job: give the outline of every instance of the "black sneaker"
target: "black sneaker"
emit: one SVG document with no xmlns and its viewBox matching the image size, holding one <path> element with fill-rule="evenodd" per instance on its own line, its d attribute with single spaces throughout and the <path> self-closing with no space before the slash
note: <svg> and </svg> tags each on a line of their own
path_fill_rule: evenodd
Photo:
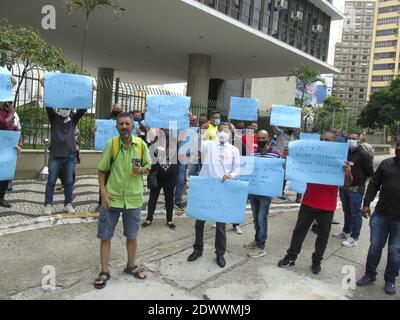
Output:
<svg viewBox="0 0 400 320">
<path fill-rule="evenodd" d="M 295 265 L 295 259 L 293 259 L 286 255 L 283 259 L 278 262 L 278 266 L 282 268 L 284 268 Z"/>
<path fill-rule="evenodd" d="M 315 274 L 319 274 L 321 271 L 321 267 L 320 263 L 313 263 L 311 267 L 312 272 Z"/>
<path fill-rule="evenodd" d="M 0 207 L 10 208 L 12 207 L 10 203 L 6 200 L 4 199 L 0 199 Z"/>
</svg>

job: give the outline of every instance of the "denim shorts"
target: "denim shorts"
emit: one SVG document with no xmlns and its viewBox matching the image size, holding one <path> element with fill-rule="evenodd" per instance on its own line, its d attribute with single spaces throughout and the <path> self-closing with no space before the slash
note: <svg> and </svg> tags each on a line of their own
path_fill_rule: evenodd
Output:
<svg viewBox="0 0 400 320">
<path fill-rule="evenodd" d="M 111 208 L 108 210 L 101 208 L 99 215 L 98 226 L 98 231 L 97 238 L 101 240 L 109 240 L 113 238 L 115 229 L 118 223 L 122 211 L 122 216 L 124 232 L 124 235 L 127 239 L 132 240 L 136 239 L 139 229 L 141 217 L 141 208 L 131 209 Z"/>
</svg>

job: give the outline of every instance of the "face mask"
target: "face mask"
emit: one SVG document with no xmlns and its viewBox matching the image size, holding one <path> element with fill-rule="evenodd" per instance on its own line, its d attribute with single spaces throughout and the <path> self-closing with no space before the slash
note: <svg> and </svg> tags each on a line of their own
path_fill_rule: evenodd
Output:
<svg viewBox="0 0 400 320">
<path fill-rule="evenodd" d="M 66 118 L 70 115 L 70 111 L 69 110 L 65 110 L 61 109 L 60 111 L 60 115 L 62 118 Z"/>
<path fill-rule="evenodd" d="M 264 148 L 267 144 L 269 142 L 267 141 L 257 141 L 257 144 L 260 149 Z"/>
<path fill-rule="evenodd" d="M 224 143 L 228 141 L 230 136 L 227 132 L 221 131 L 223 132 L 219 132 L 218 135 L 219 141 L 222 143 Z"/>
<path fill-rule="evenodd" d="M 214 119 L 214 122 L 216 126 L 219 126 L 221 122 L 221 120 L 219 119 Z"/>
<path fill-rule="evenodd" d="M 352 150 L 356 149 L 358 145 L 358 142 L 359 141 L 350 139 L 347 141 L 350 148 Z"/>
<path fill-rule="evenodd" d="M 118 111 L 112 111 L 112 115 L 115 117 L 116 117 L 122 112 Z"/>
<path fill-rule="evenodd" d="M 141 119 L 140 117 L 134 117 L 134 121 L 138 123 L 142 120 Z"/>
</svg>

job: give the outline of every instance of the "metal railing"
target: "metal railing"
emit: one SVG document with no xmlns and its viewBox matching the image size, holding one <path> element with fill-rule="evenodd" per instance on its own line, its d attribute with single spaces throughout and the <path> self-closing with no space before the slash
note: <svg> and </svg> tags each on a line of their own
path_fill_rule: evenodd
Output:
<svg viewBox="0 0 400 320">
<path fill-rule="evenodd" d="M 43 105 L 43 88 L 39 80 L 44 77 L 44 70 L 38 68 L 34 68 L 23 74 L 23 67 L 17 64 L 12 67 L 12 74 L 17 80 L 18 85 L 13 89 L 19 93 L 15 97 L 15 101 L 16 111 L 20 119 L 21 128 L 24 144 L 24 148 L 31 149 L 44 149 L 44 139 L 50 139 L 50 126 L 47 115 Z M 181 95 L 183 94 L 156 87 L 139 85 L 130 83 L 122 82 L 117 79 L 112 83 L 108 79 L 96 78 L 97 88 L 93 93 L 92 106 L 78 124 L 78 128 L 80 131 L 80 146 L 82 150 L 94 150 L 94 136 L 92 128 L 95 121 L 96 107 L 96 97 L 103 89 L 113 96 L 113 102 L 118 102 L 124 106 L 125 111 L 131 112 L 137 110 L 144 113 L 146 105 L 146 95 Z M 216 111 L 220 112 L 222 120 L 226 120 L 228 116 L 229 106 L 220 101 L 200 99 L 192 96 L 191 112 L 198 117 L 201 113 L 205 113 L 209 114 Z"/>
</svg>

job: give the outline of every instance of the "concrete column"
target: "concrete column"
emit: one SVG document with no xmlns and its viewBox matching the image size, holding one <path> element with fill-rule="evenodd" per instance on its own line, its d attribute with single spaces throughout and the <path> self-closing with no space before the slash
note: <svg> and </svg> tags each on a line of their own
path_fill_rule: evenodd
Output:
<svg viewBox="0 0 400 320">
<path fill-rule="evenodd" d="M 189 58 L 189 68 L 187 90 L 187 96 L 192 97 L 192 107 L 195 114 L 203 112 L 207 112 L 207 108 L 209 96 L 209 84 L 210 80 L 211 60 L 211 56 L 203 54 L 191 54 Z"/>
<path fill-rule="evenodd" d="M 113 100 L 113 88 L 114 74 L 114 70 L 109 68 L 99 68 L 97 78 L 97 87 L 96 110 L 96 119 L 109 119 L 111 111 Z"/>
</svg>

